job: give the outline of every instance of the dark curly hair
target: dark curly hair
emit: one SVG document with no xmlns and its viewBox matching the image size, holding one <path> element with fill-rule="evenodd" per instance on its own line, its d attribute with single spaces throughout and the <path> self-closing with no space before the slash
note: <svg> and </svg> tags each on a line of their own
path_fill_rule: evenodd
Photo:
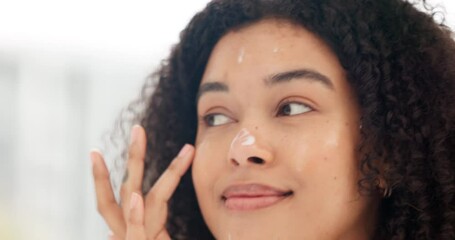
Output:
<svg viewBox="0 0 455 240">
<path fill-rule="evenodd" d="M 143 89 L 142 99 L 132 105 L 144 104 L 141 112 L 137 112 L 137 120 L 146 130 L 148 137 L 143 192 L 146 193 L 185 143 L 194 144 L 197 130 L 196 93 L 211 52 L 217 42 L 227 33 L 267 18 L 283 19 L 308 29 L 325 41 L 337 56 L 348 75 L 348 81 L 355 92 L 360 106 L 362 127 L 362 140 L 358 150 L 364 152 L 358 169 L 365 175 L 359 183 L 359 191 L 367 194 L 379 191 L 378 183 L 382 178 L 392 190 L 391 196 L 381 200 L 380 214 L 376 231 L 376 239 L 455 239 L 455 100 L 455 44 L 449 28 L 442 23 L 437 23 L 434 19 L 436 11 L 423 1 L 428 13 L 417 10 L 416 3 L 398 0 L 215 0 L 208 4 L 204 10 L 196 14 L 188 25 L 181 33 L 179 43 L 173 47 L 170 57 L 162 63 L 158 71 L 151 75 Z M 169 219 L 167 227 L 173 239 L 213 239 L 200 213 L 192 181 L 191 170 L 186 173 L 169 204 Z"/>
</svg>

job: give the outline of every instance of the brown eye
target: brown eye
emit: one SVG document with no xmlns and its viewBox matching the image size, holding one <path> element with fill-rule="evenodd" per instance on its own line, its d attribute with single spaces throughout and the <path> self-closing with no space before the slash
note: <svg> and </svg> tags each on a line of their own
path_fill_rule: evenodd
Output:
<svg viewBox="0 0 455 240">
<path fill-rule="evenodd" d="M 213 113 L 215 114 L 211 114 L 204 116 L 204 122 L 205 122 L 207 126 L 218 126 L 226 124 L 232 122 L 232 119 L 228 117 L 225 115 L 217 113 Z"/>
<path fill-rule="evenodd" d="M 307 105 L 302 103 L 296 102 L 289 102 L 280 106 L 280 107 L 277 114 L 279 116 L 291 116 L 301 114 L 312 111 L 313 109 Z"/>
</svg>

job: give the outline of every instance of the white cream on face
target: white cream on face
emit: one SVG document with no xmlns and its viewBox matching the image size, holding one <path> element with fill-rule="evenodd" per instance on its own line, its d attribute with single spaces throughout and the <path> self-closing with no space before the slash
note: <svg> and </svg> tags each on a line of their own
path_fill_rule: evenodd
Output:
<svg viewBox="0 0 455 240">
<path fill-rule="evenodd" d="M 236 136 L 232 141 L 230 146 L 231 150 L 236 144 L 240 144 L 242 146 L 249 146 L 254 144 L 256 140 L 254 136 L 245 128 L 242 128 Z"/>
<path fill-rule="evenodd" d="M 245 53 L 245 49 L 242 47 L 240 50 L 237 61 L 239 64 L 243 62 Z"/>
<path fill-rule="evenodd" d="M 324 143 L 325 145 L 325 146 L 329 147 L 333 147 L 335 148 L 339 146 L 339 139 L 336 135 L 332 134 L 333 135 L 328 136 Z"/>
</svg>

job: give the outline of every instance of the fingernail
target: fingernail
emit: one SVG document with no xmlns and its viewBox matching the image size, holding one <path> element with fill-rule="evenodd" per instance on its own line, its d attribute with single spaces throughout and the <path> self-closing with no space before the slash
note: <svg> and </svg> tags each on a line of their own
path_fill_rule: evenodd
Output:
<svg viewBox="0 0 455 240">
<path fill-rule="evenodd" d="M 100 154 L 101 156 L 103 154 L 101 150 L 97 148 L 92 148 L 90 152 L 96 152 Z"/>
<path fill-rule="evenodd" d="M 138 194 L 133 192 L 130 200 L 130 210 L 136 207 L 139 200 L 139 196 Z"/>
<path fill-rule="evenodd" d="M 178 157 L 182 157 L 187 155 L 191 148 L 191 145 L 187 144 L 185 144 L 183 148 L 182 148 L 178 154 Z"/>
<path fill-rule="evenodd" d="M 109 231 L 108 236 L 109 240 L 114 239 L 115 239 L 114 233 L 111 231 Z"/>
<path fill-rule="evenodd" d="M 137 141 L 137 138 L 139 134 L 139 130 L 140 126 L 138 125 L 134 125 L 131 132 L 130 142 L 131 144 Z"/>
</svg>

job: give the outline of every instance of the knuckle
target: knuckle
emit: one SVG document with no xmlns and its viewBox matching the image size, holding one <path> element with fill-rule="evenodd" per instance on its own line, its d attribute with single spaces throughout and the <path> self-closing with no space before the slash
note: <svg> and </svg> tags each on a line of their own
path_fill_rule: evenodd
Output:
<svg viewBox="0 0 455 240">
<path fill-rule="evenodd" d="M 168 171 L 168 178 L 172 179 L 172 181 L 177 181 L 177 182 L 181 179 L 182 175 L 182 174 L 179 170 L 177 163 L 174 162 L 169 166 Z"/>
<path fill-rule="evenodd" d="M 134 226 L 139 225 L 138 223 L 133 216 L 133 214 L 129 214 L 128 219 L 128 223 L 130 226 Z"/>
<path fill-rule="evenodd" d="M 148 194 L 146 199 L 146 203 L 147 205 L 151 206 L 155 205 L 158 201 L 159 198 L 158 195 L 155 190 L 152 189 Z"/>
<path fill-rule="evenodd" d="M 125 184 L 123 184 L 120 189 L 120 196 L 123 196 L 121 197 L 125 196 L 125 195 L 127 191 Z"/>
<path fill-rule="evenodd" d="M 120 200 L 123 201 L 125 201 L 127 198 L 127 193 L 128 193 L 127 189 L 124 188 L 126 187 L 122 187 L 120 190 L 119 197 L 120 195 Z"/>
<path fill-rule="evenodd" d="M 175 160 L 171 162 L 167 169 L 171 174 L 175 174 L 178 175 L 178 161 L 176 158 Z"/>
<path fill-rule="evenodd" d="M 133 229 L 137 229 L 137 230 L 142 228 L 143 226 L 143 222 L 138 219 L 136 218 L 138 217 L 132 216 L 135 214 L 129 214 L 127 222 L 128 228 Z"/>
</svg>

